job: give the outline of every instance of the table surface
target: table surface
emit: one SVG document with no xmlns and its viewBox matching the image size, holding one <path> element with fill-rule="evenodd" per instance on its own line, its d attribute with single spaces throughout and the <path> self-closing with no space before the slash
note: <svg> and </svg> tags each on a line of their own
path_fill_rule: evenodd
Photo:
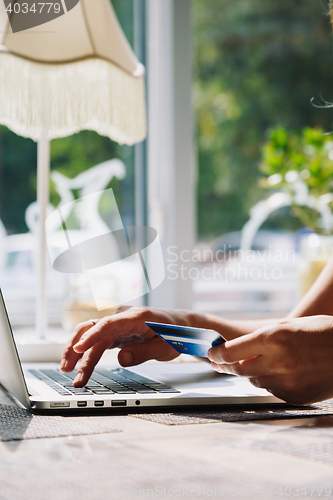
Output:
<svg viewBox="0 0 333 500">
<path fill-rule="evenodd" d="M 0 500 L 32 499 L 37 500 L 81 499 L 162 498 L 174 497 L 209 498 L 285 498 L 297 496 L 301 498 L 333 498 L 333 417 L 276 421 L 231 423 L 215 423 L 171 426 L 143 420 L 130 416 L 111 416 L 113 429 L 121 432 L 89 435 L 0 442 Z"/>
<path fill-rule="evenodd" d="M 228 423 L 224 422 L 184 425 L 166 425 L 126 415 L 102 417 L 108 419 L 108 427 L 117 432 L 0 442 L 0 500 L 98 500 L 102 499 L 187 497 L 192 498 L 272 498 L 281 499 L 298 497 L 304 499 L 333 498 L 333 417 L 308 418 L 283 420 Z M 103 356 L 103 365 L 115 362 L 115 353 L 109 352 Z"/>
</svg>

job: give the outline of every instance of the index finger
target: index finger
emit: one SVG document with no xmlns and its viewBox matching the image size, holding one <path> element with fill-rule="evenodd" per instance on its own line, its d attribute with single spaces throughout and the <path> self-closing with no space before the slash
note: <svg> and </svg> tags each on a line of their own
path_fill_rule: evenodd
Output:
<svg viewBox="0 0 333 500">
<path fill-rule="evenodd" d="M 80 358 L 81 354 L 76 353 L 73 349 L 73 347 L 79 340 L 83 334 L 95 326 L 91 320 L 90 320 L 83 323 L 78 324 L 75 328 L 72 336 L 64 348 L 61 361 L 60 368 L 61 371 L 68 372 L 73 370 L 77 362 Z"/>
<path fill-rule="evenodd" d="M 250 334 L 247 334 L 230 341 L 228 341 L 221 345 L 213 347 L 208 351 L 207 355 L 210 361 L 212 361 L 218 364 L 232 364 L 245 359 L 249 359 L 258 356 L 263 355 L 265 350 L 265 337 L 263 334 L 268 332 L 271 327 L 265 327 Z"/>
</svg>

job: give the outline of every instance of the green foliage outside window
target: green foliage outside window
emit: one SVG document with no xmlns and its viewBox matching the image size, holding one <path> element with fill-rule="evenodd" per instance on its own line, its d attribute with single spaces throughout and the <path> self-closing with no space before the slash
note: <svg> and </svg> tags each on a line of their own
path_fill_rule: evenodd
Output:
<svg viewBox="0 0 333 500">
<path fill-rule="evenodd" d="M 325 231 L 318 211 L 299 203 L 297 197 L 297 190 L 301 189 L 306 191 L 313 199 L 318 200 L 324 205 L 328 205 L 332 210 L 333 202 L 333 133 L 329 134 L 320 129 L 305 128 L 299 133 L 292 133 L 281 127 L 276 129 L 268 131 L 268 141 L 262 146 L 262 161 L 260 165 L 261 171 L 268 176 L 260 180 L 260 185 L 265 188 L 282 190 L 286 190 L 292 196 L 294 215 L 299 218 L 303 225 L 320 233 Z"/>
<path fill-rule="evenodd" d="M 193 36 L 195 63 L 195 77 L 194 96 L 198 160 L 198 234 L 200 239 L 208 239 L 233 230 L 240 230 L 248 218 L 249 210 L 256 202 L 267 195 L 258 184 L 260 173 L 261 146 L 267 139 L 266 133 L 268 129 L 283 126 L 298 133 L 305 127 L 319 127 L 326 131 L 333 130 L 333 110 L 316 108 L 311 103 L 311 98 L 320 103 L 320 96 L 329 101 L 333 101 L 332 48 L 331 28 L 328 12 L 328 2 L 319 0 L 193 0 Z M 266 227 L 294 228 L 298 225 L 283 213 L 283 217 L 276 215 L 267 222 Z"/>
<path fill-rule="evenodd" d="M 209 239 L 229 231 L 240 229 L 248 218 L 249 209 L 266 194 L 258 182 L 260 171 L 261 146 L 267 140 L 266 131 L 281 126 L 298 134 L 305 127 L 317 127 L 329 132 L 333 129 L 333 111 L 328 109 L 319 109 L 311 105 L 312 96 L 319 102 L 321 94 L 326 101 L 333 101 L 333 86 L 331 28 L 326 0 L 193 0 L 194 87 L 193 92 L 195 110 L 198 166 L 197 211 L 198 239 Z M 36 199 L 36 145 L 31 141 L 17 136 L 4 127 L 0 127 L 0 217 L 10 232 L 23 232 L 27 230 L 23 216 L 25 207 Z M 99 162 L 120 155 L 117 144 L 86 131 L 52 143 L 52 167 L 71 177 Z M 112 0 L 129 40 L 133 42 L 132 22 L 133 0 Z M 124 212 L 133 213 L 133 170 L 124 182 L 129 184 L 124 190 L 115 183 L 112 187 L 118 190 Z M 129 173 L 133 167 L 130 150 L 122 149 L 121 156 L 125 155 Z M 278 220 L 268 221 L 268 227 L 274 223 L 280 228 L 287 227 L 288 220 L 284 217 Z M 58 200 L 53 188 L 51 193 L 53 204 Z"/>
</svg>

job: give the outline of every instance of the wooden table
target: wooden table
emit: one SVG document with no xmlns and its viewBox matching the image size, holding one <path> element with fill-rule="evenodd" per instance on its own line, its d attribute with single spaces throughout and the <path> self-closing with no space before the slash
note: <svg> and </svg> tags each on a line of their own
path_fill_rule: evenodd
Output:
<svg viewBox="0 0 333 500">
<path fill-rule="evenodd" d="M 20 441 L 0 442 L 0 500 L 89 500 L 135 498 L 269 498 L 282 499 L 299 497 L 315 499 L 333 497 L 333 418 L 328 418 L 232 423 L 215 423 L 171 426 L 143 420 L 133 416 L 109 416 L 113 430 L 120 432 L 54 438 L 26 439 Z"/>
</svg>

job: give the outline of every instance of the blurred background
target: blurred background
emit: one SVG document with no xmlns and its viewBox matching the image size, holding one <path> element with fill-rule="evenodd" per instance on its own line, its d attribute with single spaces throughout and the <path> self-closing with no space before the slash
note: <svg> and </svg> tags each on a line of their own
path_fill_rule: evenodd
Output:
<svg viewBox="0 0 333 500">
<path fill-rule="evenodd" d="M 195 164 L 195 245 L 187 249 L 182 279 L 190 281 L 193 292 L 192 305 L 196 310 L 240 318 L 284 315 L 292 308 L 300 296 L 331 254 L 330 228 L 320 220 L 320 210 L 304 201 L 309 194 L 324 204 L 330 209 L 332 148 L 333 110 L 322 106 L 325 102 L 333 102 L 332 37 L 326 2 L 283 0 L 191 0 L 192 86 L 188 89 L 193 105 Z M 3 260 L 0 272 L 0 280 L 14 328 L 33 326 L 36 282 L 34 259 L 34 239 L 29 233 L 25 215 L 27 207 L 36 200 L 36 177 L 37 147 L 33 141 L 18 136 L 1 125 L 0 130 L 0 219 L 3 225 L 1 241 Z M 113 188 L 124 225 L 136 225 L 138 205 L 137 195 L 138 155 L 135 147 L 121 146 L 91 131 L 83 131 L 70 137 L 51 141 L 51 169 L 71 178 L 107 160 L 118 158 L 124 162 L 126 171 L 124 178 L 111 177 L 108 186 Z M 68 277 L 55 272 L 50 267 L 48 274 L 48 312 L 50 325 L 72 328 L 66 310 L 71 292 Z M 138 51 L 136 29 L 138 16 L 136 0 L 111 0 L 130 44 Z M 165 254 L 167 280 L 180 272 L 180 255 L 175 265 L 170 252 Z M 51 203 L 55 206 L 61 201 L 55 183 L 51 181 Z M 248 242 L 241 231 L 249 220 L 251 208 L 258 206 L 257 212 L 252 212 L 252 229 L 248 227 Z M 302 201 L 300 192 L 305 186 L 307 190 Z M 146 188 L 143 184 L 142 199 L 144 204 Z M 271 196 L 279 193 L 284 196 L 269 200 Z M 323 244 L 323 235 L 328 243 Z"/>
</svg>

